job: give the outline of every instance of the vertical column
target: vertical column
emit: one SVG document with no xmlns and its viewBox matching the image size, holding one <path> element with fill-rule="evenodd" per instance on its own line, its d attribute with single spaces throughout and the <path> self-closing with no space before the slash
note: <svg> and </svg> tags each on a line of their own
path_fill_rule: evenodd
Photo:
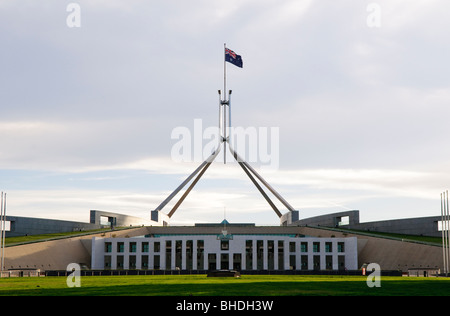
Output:
<svg viewBox="0 0 450 316">
<path fill-rule="evenodd" d="M 246 247 L 246 240 L 247 239 L 243 238 L 242 239 L 240 242 L 242 246 L 241 249 L 243 249 L 241 253 L 241 268 L 242 270 L 246 270 L 246 259 L 247 261 L 246 254 L 247 254 Z"/>
<path fill-rule="evenodd" d="M 167 241 L 165 238 L 161 238 L 160 241 L 160 269 L 163 270 L 167 270 L 166 255 L 166 246 Z"/>
<path fill-rule="evenodd" d="M 332 256 L 333 260 L 332 267 L 333 270 L 339 270 L 338 256 L 337 249 L 337 241 L 334 240 L 332 243 Z"/>
<path fill-rule="evenodd" d="M 124 270 L 128 270 L 130 268 L 129 261 L 130 253 L 130 249 L 129 244 L 131 243 L 127 240 L 123 240 L 124 249 L 122 254 L 123 256 L 123 268 Z"/>
<path fill-rule="evenodd" d="M 450 252 L 449 240 L 450 220 L 450 216 L 448 206 L 448 191 L 449 190 L 445 191 L 444 200 L 444 204 L 445 206 L 444 211 L 446 215 L 445 224 L 445 228 L 446 246 L 446 258 L 447 262 L 446 271 L 446 275 L 450 274 L 449 268 Z"/>
<path fill-rule="evenodd" d="M 279 259 L 278 261 L 278 244 L 279 240 L 275 239 L 274 242 L 274 270 L 279 270 L 278 263 Z"/>
<path fill-rule="evenodd" d="M 138 241 L 136 241 L 136 269 L 140 270 L 141 268 L 142 270 L 142 240 Z"/>
<path fill-rule="evenodd" d="M 252 270 L 257 270 L 257 243 L 256 239 L 253 239 L 252 242 L 252 259 L 253 257 L 252 264 Z"/>
<path fill-rule="evenodd" d="M 154 241 L 150 242 L 150 239 L 149 241 L 149 252 L 148 265 L 148 269 L 154 269 L 154 260 L 155 252 Z"/>
<path fill-rule="evenodd" d="M 284 246 L 283 244 L 284 250 L 284 268 L 285 270 L 289 270 L 290 268 L 290 258 L 289 239 L 285 240 L 284 241 Z"/>
<path fill-rule="evenodd" d="M 313 248 L 313 242 L 312 244 L 311 240 L 308 240 L 307 245 L 308 266 L 308 270 L 313 270 L 314 268 Z"/>
<path fill-rule="evenodd" d="M 300 242 L 297 237 L 295 241 L 295 247 L 294 252 L 296 259 L 296 270 L 301 270 L 302 266 L 301 261 L 301 249 Z"/>
<path fill-rule="evenodd" d="M 170 270 L 175 270 L 176 264 L 176 241 L 174 238 L 172 241 L 171 255 Z"/>
<path fill-rule="evenodd" d="M 192 269 L 194 270 L 198 270 L 197 261 L 197 253 L 198 241 L 197 239 L 193 239 L 192 242 Z"/>
<path fill-rule="evenodd" d="M 181 239 L 182 245 L 181 254 L 181 265 L 180 269 L 185 270 L 187 269 L 187 265 L 186 263 L 187 259 L 186 252 L 186 245 L 187 241 L 183 239 L 182 241 Z"/>
<path fill-rule="evenodd" d="M 268 270 L 268 243 L 266 239 L 263 239 L 263 270 Z"/>
<path fill-rule="evenodd" d="M 233 251 L 229 251 L 228 258 L 228 268 L 229 270 L 233 270 L 234 266 L 234 253 Z"/>
</svg>

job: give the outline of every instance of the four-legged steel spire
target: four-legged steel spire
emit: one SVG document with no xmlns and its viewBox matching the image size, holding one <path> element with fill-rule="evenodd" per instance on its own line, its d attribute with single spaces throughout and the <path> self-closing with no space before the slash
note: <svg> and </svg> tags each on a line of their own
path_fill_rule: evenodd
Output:
<svg viewBox="0 0 450 316">
<path fill-rule="evenodd" d="M 218 155 L 223 143 L 224 149 L 224 163 L 226 163 L 226 145 L 228 142 L 228 147 L 233 157 L 244 171 L 275 212 L 279 218 L 283 217 L 281 213 L 266 193 L 263 188 L 258 182 L 257 179 L 291 212 L 296 212 L 292 206 L 245 161 L 244 161 L 232 147 L 230 142 L 231 120 L 231 106 L 230 99 L 232 91 L 229 89 L 228 98 L 227 100 L 225 91 L 222 98 L 222 92 L 219 89 L 219 138 L 220 142 L 215 150 L 206 160 L 201 163 L 197 169 L 192 173 L 152 212 L 152 220 L 158 221 L 158 215 L 167 204 L 195 177 L 195 178 L 175 205 L 171 209 L 167 216 L 170 219 L 178 208 Z M 227 120 L 228 122 L 228 129 L 227 126 Z"/>
</svg>

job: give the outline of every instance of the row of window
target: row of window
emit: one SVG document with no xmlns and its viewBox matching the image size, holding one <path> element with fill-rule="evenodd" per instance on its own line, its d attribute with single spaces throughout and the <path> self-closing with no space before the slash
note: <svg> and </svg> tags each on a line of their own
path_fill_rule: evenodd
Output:
<svg viewBox="0 0 450 316">
<path fill-rule="evenodd" d="M 324 267 L 322 267 L 321 256 L 317 255 L 310 257 L 307 255 L 301 255 L 298 263 L 295 255 L 289 255 L 289 266 L 285 269 L 296 270 L 317 270 L 324 269 L 329 270 L 336 269 L 340 270 L 345 269 L 345 258 L 342 254 L 335 258 L 331 255 L 324 256 Z M 116 259 L 115 269 L 125 269 L 125 260 L 128 260 L 128 269 L 173 269 L 170 265 L 170 257 L 166 259 L 166 266 L 161 268 L 160 256 L 155 254 L 151 264 L 148 255 L 141 255 L 140 266 L 138 266 L 136 255 L 130 255 L 127 259 L 122 255 L 118 255 Z M 216 254 L 208 254 L 207 259 L 207 268 L 211 270 L 216 270 L 219 258 L 220 262 L 221 268 L 231 268 L 228 254 L 221 254 L 217 259 Z M 203 256 L 197 262 L 197 266 L 193 268 L 192 259 L 186 261 L 186 269 L 204 269 Z M 241 270 L 241 254 L 233 254 L 233 269 Z M 104 268 L 109 269 L 113 268 L 111 256 L 108 255 L 104 257 Z M 245 266 L 246 270 L 253 270 L 252 258 L 248 257 Z M 273 258 L 268 258 L 267 267 L 268 270 L 275 270 Z M 260 270 L 264 269 L 263 263 L 258 260 L 256 269 Z M 285 268 L 284 262 L 280 260 L 277 269 L 284 270 Z M 182 262 L 176 262 L 176 268 L 180 269 Z"/>
<path fill-rule="evenodd" d="M 300 242 L 300 252 L 304 253 L 308 252 L 310 244 L 309 242 Z M 140 242 L 141 252 L 145 253 L 150 251 L 150 247 L 149 242 Z M 116 242 L 116 251 L 120 253 L 125 252 L 125 242 Z M 312 252 L 321 252 L 321 242 L 312 242 Z M 138 242 L 129 242 L 129 252 L 132 253 L 137 252 Z M 333 252 L 333 242 L 325 242 L 324 246 L 327 253 Z M 105 252 L 109 253 L 113 251 L 113 242 L 105 242 Z M 337 242 L 337 252 L 342 253 L 345 251 L 344 242 Z M 229 240 L 223 240 L 221 243 L 221 250 L 229 250 Z M 204 245 L 204 240 L 197 240 L 197 251 L 203 251 Z M 289 252 L 296 252 L 296 242 L 289 242 Z M 192 251 L 193 243 L 192 239 L 186 242 L 186 248 L 188 252 Z M 268 240 L 267 247 L 269 252 L 274 250 L 274 241 Z M 160 242 L 154 242 L 154 252 L 160 252 Z M 253 247 L 253 240 L 246 240 L 246 248 L 248 249 Z M 257 249 L 262 250 L 263 248 L 263 240 L 257 240 Z M 175 248 L 181 250 L 182 244 L 182 240 L 175 242 Z M 172 241 L 166 241 L 166 250 L 171 249 Z M 278 249 L 283 249 L 284 245 L 284 241 L 278 241 Z"/>
<path fill-rule="evenodd" d="M 334 251 L 333 250 L 333 243 L 331 242 L 325 242 L 325 252 L 329 253 Z M 301 242 L 300 245 L 300 252 L 308 252 L 308 247 L 309 243 L 307 242 Z M 345 251 L 344 242 L 338 242 L 337 245 L 337 252 L 341 253 Z M 320 242 L 313 242 L 312 244 L 313 248 L 313 252 L 320 252 Z M 295 252 L 295 243 L 290 242 L 290 252 Z"/>
<path fill-rule="evenodd" d="M 125 243 L 123 242 L 117 242 L 116 245 L 116 251 L 119 252 L 124 252 L 125 250 Z M 141 245 L 141 252 L 149 252 L 150 250 L 149 246 L 149 242 L 142 242 Z M 113 251 L 113 243 L 111 242 L 105 242 L 105 252 L 109 253 Z M 135 242 L 129 242 L 129 252 L 137 252 L 137 243 Z M 155 252 L 159 252 L 159 242 L 155 242 L 154 245 L 154 250 Z"/>
</svg>

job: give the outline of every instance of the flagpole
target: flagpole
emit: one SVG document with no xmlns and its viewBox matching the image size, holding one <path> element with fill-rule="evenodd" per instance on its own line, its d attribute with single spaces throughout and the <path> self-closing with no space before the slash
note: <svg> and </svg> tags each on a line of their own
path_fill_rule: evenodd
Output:
<svg viewBox="0 0 450 316">
<path fill-rule="evenodd" d="M 225 59 L 226 55 L 226 43 L 224 43 L 224 59 L 223 57 L 224 63 L 224 99 L 223 99 L 225 102 L 226 98 L 226 57 Z"/>
<path fill-rule="evenodd" d="M 3 218 L 3 192 L 1 192 L 0 211 L 0 265 L 1 265 L 0 270 L 0 278 L 1 280 L 3 269 L 3 265 L 2 267 L 1 262 L 1 258 L 3 258 Z"/>
<path fill-rule="evenodd" d="M 1 264 L 2 266 L 0 270 L 1 271 L 0 274 L 3 274 L 3 268 L 5 264 L 5 248 L 6 230 L 6 191 L 4 195 L 3 206 L 3 233 L 2 240 L 3 238 L 2 253 L 2 262 Z"/>
<path fill-rule="evenodd" d="M 226 94 L 226 43 L 224 43 L 224 59 L 223 57 L 224 63 L 224 88 L 223 109 L 222 107 L 223 113 L 223 133 L 224 155 L 224 164 L 226 164 L 226 136 L 227 138 L 226 131 L 226 99 L 227 101 Z"/>
<path fill-rule="evenodd" d="M 3 271 L 4 262 L 5 242 L 5 231 L 6 227 L 5 223 L 6 219 L 6 193 L 2 192 L 1 201 L 1 219 L 0 224 L 1 222 L 1 228 L 0 232 L 1 236 L 0 247 L 0 278 L 2 277 Z"/>
</svg>

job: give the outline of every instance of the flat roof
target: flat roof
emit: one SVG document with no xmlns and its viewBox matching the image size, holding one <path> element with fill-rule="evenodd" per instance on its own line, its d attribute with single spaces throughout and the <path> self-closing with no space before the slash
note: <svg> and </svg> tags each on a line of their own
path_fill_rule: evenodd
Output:
<svg viewBox="0 0 450 316">
<path fill-rule="evenodd" d="M 229 234 L 238 234 L 242 235 L 245 234 L 249 235 L 253 234 L 264 235 L 304 235 L 301 230 L 301 227 L 295 226 L 241 226 L 227 225 L 225 228 Z M 208 235 L 217 234 L 221 234 L 224 227 L 222 226 L 202 226 L 149 226 L 147 229 L 149 235 L 186 235 L 203 234 L 201 235 L 210 234 Z"/>
</svg>

